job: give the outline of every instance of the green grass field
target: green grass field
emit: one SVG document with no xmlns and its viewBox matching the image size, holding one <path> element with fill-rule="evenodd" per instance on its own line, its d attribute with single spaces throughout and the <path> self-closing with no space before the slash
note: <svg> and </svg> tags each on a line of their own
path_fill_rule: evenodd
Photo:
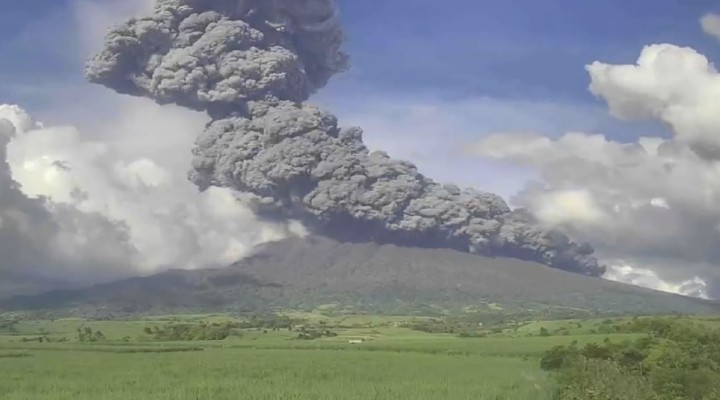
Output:
<svg viewBox="0 0 720 400">
<path fill-rule="evenodd" d="M 538 355 L 554 346 L 571 342 L 586 343 L 632 340 L 641 335 L 593 333 L 603 321 L 551 321 L 526 323 L 518 328 L 479 338 L 462 338 L 452 334 L 430 334 L 396 326 L 404 321 L 413 321 L 418 317 L 326 317 L 305 315 L 306 320 L 336 326 L 362 326 L 355 328 L 332 328 L 339 336 L 310 340 L 296 340 L 297 332 L 285 330 L 264 332 L 255 328 L 221 341 L 159 342 L 143 340 L 143 331 L 146 327 L 171 321 L 231 321 L 227 316 L 178 316 L 154 317 L 136 321 L 87 321 L 76 319 L 48 321 L 21 321 L 9 332 L 0 333 L 0 400 L 47 400 L 210 399 L 475 399 L 551 399 L 555 388 L 552 378 L 539 368 Z M 77 343 L 77 330 L 80 326 L 103 331 L 106 339 L 97 343 Z M 540 328 L 564 334 L 537 335 Z M 29 341 L 40 336 L 51 340 L 43 343 Z M 358 345 L 348 341 L 361 338 L 367 340 Z"/>
<path fill-rule="evenodd" d="M 102 399 L 115 400 L 138 399 L 408 399 L 543 399 L 549 391 L 547 379 L 534 363 L 514 358 L 454 356 L 408 352 L 396 353 L 327 350 L 317 349 L 310 351 L 283 349 L 274 350 L 209 348 L 202 352 L 121 354 L 90 352 L 32 350 L 32 357 L 16 358 L 10 363 L 1 363 L 0 398 L 9 400 L 32 399 Z"/>
</svg>

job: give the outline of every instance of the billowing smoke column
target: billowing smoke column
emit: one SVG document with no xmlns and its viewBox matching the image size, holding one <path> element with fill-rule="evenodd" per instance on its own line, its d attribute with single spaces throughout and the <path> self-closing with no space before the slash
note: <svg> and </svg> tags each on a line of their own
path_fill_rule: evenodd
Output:
<svg viewBox="0 0 720 400">
<path fill-rule="evenodd" d="M 501 255 L 538 261 L 554 267 L 597 276 L 605 271 L 595 260 L 591 246 L 576 244 L 560 233 L 541 229 L 525 211 L 511 211 L 505 202 L 496 195 L 436 183 L 420 174 L 413 164 L 393 159 L 384 153 L 367 151 L 359 128 L 339 129 L 336 117 L 305 102 L 335 74 L 348 68 L 348 59 L 341 49 L 344 36 L 339 24 L 334 0 L 158 0 L 153 15 L 129 21 L 109 32 L 104 50 L 88 64 L 87 78 L 125 94 L 150 97 L 161 104 L 173 103 L 209 113 L 213 120 L 197 141 L 190 179 L 204 190 L 211 186 L 229 187 L 248 194 L 258 214 L 271 218 L 301 218 L 313 231 L 347 240 L 373 240 L 378 242 L 433 247 L 448 247 L 480 254 Z"/>
</svg>

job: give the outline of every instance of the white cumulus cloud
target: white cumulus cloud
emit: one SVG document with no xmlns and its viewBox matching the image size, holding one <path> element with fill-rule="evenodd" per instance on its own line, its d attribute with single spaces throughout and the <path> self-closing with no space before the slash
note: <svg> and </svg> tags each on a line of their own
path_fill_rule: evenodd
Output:
<svg viewBox="0 0 720 400">
<path fill-rule="evenodd" d="M 689 144 L 698 154 L 708 158 L 720 158 L 720 136 L 717 132 L 720 125 L 720 75 L 713 64 L 703 55 L 688 47 L 680 47 L 669 44 L 645 46 L 635 65 L 611 65 L 596 61 L 587 67 L 592 81 L 590 88 L 591 92 L 605 100 L 614 116 L 627 119 L 657 119 L 668 125 L 674 132 L 678 141 Z"/>
<path fill-rule="evenodd" d="M 228 189 L 214 188 L 201 194 L 186 178 L 188 153 L 197 132 L 205 122 L 205 116 L 171 108 L 161 107 L 140 99 L 130 99 L 118 109 L 117 116 L 96 126 L 99 131 L 85 135 L 74 127 L 44 127 L 34 121 L 18 106 L 0 106 L 0 117 L 12 121 L 16 131 L 7 147 L 7 158 L 12 178 L 23 201 L 37 205 L 49 220 L 60 220 L 55 209 L 70 210 L 77 216 L 94 216 L 105 221 L 108 226 L 121 227 L 122 243 L 102 243 L 103 237 L 89 233 L 58 228 L 57 235 L 86 246 L 69 245 L 70 253 L 83 258 L 87 248 L 122 247 L 125 252 L 109 252 L 107 259 L 94 253 L 93 265 L 78 263 L 76 274 L 83 277 L 81 281 L 90 283 L 116 276 L 151 273 L 170 268 L 190 269 L 225 266 L 244 256 L 255 244 L 285 238 L 293 230 L 286 225 L 260 222 Z M 54 271 L 50 263 L 45 266 L 32 266 L 45 276 L 54 276 L 68 271 Z M 113 266 L 113 276 L 103 275 L 103 264 Z M 0 260 L 0 268 L 10 269 L 17 266 L 5 266 Z M 104 138 L 97 142 L 91 137 Z"/>
<path fill-rule="evenodd" d="M 635 64 L 613 65 L 597 61 L 586 67 L 591 79 L 590 91 L 607 102 L 611 114 L 622 119 L 653 119 L 663 122 L 675 134 L 672 139 L 650 136 L 628 143 L 612 140 L 603 135 L 573 132 L 552 139 L 536 133 L 508 133 L 491 135 L 469 146 L 471 152 L 482 157 L 503 160 L 535 169 L 539 176 L 513 198 L 514 205 L 527 207 L 546 224 L 560 229 L 577 239 L 593 243 L 601 259 L 608 264 L 607 278 L 661 290 L 701 297 L 720 298 L 720 205 L 720 74 L 706 57 L 691 48 L 662 44 L 645 46 Z"/>
</svg>

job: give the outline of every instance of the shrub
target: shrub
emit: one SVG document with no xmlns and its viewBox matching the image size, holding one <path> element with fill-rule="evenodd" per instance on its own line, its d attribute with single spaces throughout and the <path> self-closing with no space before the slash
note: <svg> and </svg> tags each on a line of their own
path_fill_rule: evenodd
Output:
<svg viewBox="0 0 720 400">
<path fill-rule="evenodd" d="M 588 359 L 581 356 L 563 370 L 560 380 L 562 387 L 557 395 L 558 400 L 659 400 L 648 381 L 638 374 L 630 374 L 614 362 L 600 359 Z"/>
<path fill-rule="evenodd" d="M 336 337 L 338 334 L 329 330 L 306 330 L 298 334 L 297 339 L 302 340 L 313 340 L 318 339 L 324 337 Z"/>
<path fill-rule="evenodd" d="M 572 362 L 572 360 L 578 356 L 578 352 L 576 348 L 563 346 L 556 346 L 544 354 L 541 358 L 540 365 L 543 370 L 558 370 Z"/>
<path fill-rule="evenodd" d="M 648 337 L 620 344 L 614 344 L 607 340 L 602 344 L 589 344 L 579 350 L 574 347 L 556 347 L 545 353 L 541 359 L 541 367 L 546 370 L 554 370 L 562 386 L 558 396 L 560 400 L 577 399 L 619 399 L 698 400 L 720 400 L 720 331 L 712 330 L 699 324 L 693 324 L 677 318 L 633 319 L 624 325 L 611 325 L 623 332 L 647 333 Z"/>
<path fill-rule="evenodd" d="M 230 336 L 238 326 L 232 323 L 214 323 L 212 324 L 204 323 L 198 324 L 168 324 L 162 327 L 145 328 L 144 331 L 147 334 L 152 335 L 154 340 L 161 341 L 196 341 L 201 340 L 216 341 L 223 340 Z"/>
</svg>

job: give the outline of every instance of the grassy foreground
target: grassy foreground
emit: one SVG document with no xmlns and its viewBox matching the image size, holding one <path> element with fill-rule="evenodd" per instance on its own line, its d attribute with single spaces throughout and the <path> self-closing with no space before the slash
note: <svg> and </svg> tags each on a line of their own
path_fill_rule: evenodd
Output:
<svg viewBox="0 0 720 400">
<path fill-rule="evenodd" d="M 31 357 L 19 358 L 0 367 L 3 378 L 0 384 L 0 398 L 9 400 L 32 399 L 101 399 L 115 400 L 138 399 L 421 399 L 470 399 L 545 398 L 546 377 L 533 363 L 511 358 L 434 355 L 411 353 L 383 353 L 356 351 L 311 350 L 211 349 L 195 353 L 123 354 L 62 351 L 38 351 Z"/>
<path fill-rule="evenodd" d="M 427 333 L 403 326 L 419 320 L 408 317 L 356 317 L 349 328 L 346 320 L 306 320 L 333 331 L 334 336 L 298 341 L 298 326 L 292 330 L 252 328 L 238 329 L 222 340 L 157 341 L 152 338 L 150 326 L 232 321 L 224 316 L 197 316 L 150 319 L 138 321 L 86 321 L 82 320 L 18 321 L 0 332 L 0 400 L 46 399 L 50 400 L 207 399 L 459 399 L 552 399 L 557 387 L 550 375 L 540 368 L 539 357 L 552 347 L 576 342 L 580 344 L 635 340 L 637 334 L 600 333 L 604 321 L 559 321 L 526 323 L 521 326 L 496 328 L 482 337 L 462 337 L 453 333 Z M 95 341 L 80 344 L 78 334 L 85 328 L 102 331 L 102 337 Z M 362 339 L 362 343 L 348 343 Z"/>
</svg>

